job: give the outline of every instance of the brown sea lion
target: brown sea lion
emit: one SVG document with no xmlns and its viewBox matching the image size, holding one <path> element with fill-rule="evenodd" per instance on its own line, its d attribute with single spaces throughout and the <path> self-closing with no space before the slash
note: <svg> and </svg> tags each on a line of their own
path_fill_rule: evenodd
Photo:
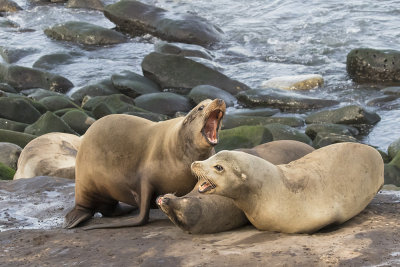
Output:
<svg viewBox="0 0 400 267">
<path fill-rule="evenodd" d="M 205 181 L 199 181 L 193 190 L 185 196 L 179 197 L 172 194 L 167 194 L 158 198 L 156 202 L 161 210 L 169 217 L 172 222 L 186 232 L 194 234 L 205 234 L 226 231 L 242 226 L 248 223 L 246 216 L 240 209 L 235 206 L 232 199 L 218 195 L 205 195 L 198 192 L 198 187 Z M 239 150 L 262 158 L 274 164 L 285 164 L 302 157 L 307 154 L 313 152 L 314 148 L 302 142 L 290 140 L 280 140 L 262 144 L 250 149 L 239 149 Z"/>
<path fill-rule="evenodd" d="M 88 219 L 97 211 L 106 216 L 115 216 L 125 214 L 138 207 L 139 214 L 131 218 L 115 223 L 90 226 L 85 229 L 124 227 L 142 225 L 148 221 L 150 205 L 157 195 L 174 192 L 178 195 L 184 195 L 192 190 L 198 180 L 191 174 L 190 166 L 193 161 L 207 159 L 213 152 L 213 148 L 218 142 L 218 132 L 226 107 L 223 100 L 205 100 L 192 109 L 186 116 L 156 123 L 145 119 L 129 115 L 109 115 L 95 122 L 84 135 L 76 159 L 76 175 L 75 208 L 66 215 L 64 227 L 71 228 Z M 119 202 L 125 203 L 131 206 L 127 208 L 123 207 Z"/>
<path fill-rule="evenodd" d="M 383 184 L 384 165 L 381 155 L 372 147 L 356 143 L 340 143 L 324 147 L 304 156 L 300 159 L 284 165 L 275 165 L 263 159 L 242 152 L 230 151 L 222 151 L 204 161 L 197 161 L 192 164 L 192 172 L 204 181 L 198 189 L 200 193 L 221 195 L 231 198 L 238 207 L 245 212 L 248 219 L 257 229 L 289 233 L 311 233 L 331 224 L 339 224 L 348 220 L 362 211 L 377 193 Z"/>
<path fill-rule="evenodd" d="M 17 170 L 14 176 L 14 179 L 27 178 L 38 176 L 52 176 L 73 179 L 75 178 L 75 159 L 80 143 L 80 137 L 72 134 L 54 132 L 52 133 L 45 134 L 34 139 L 27 144 L 22 151 L 17 163 Z"/>
</svg>

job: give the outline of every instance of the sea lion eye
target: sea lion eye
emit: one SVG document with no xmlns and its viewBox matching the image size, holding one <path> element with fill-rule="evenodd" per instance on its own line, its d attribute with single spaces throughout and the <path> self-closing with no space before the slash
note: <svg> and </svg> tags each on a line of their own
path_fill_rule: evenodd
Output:
<svg viewBox="0 0 400 267">
<path fill-rule="evenodd" d="M 218 171 L 220 172 L 224 170 L 224 168 L 220 165 L 215 165 L 214 168 Z"/>
<path fill-rule="evenodd" d="M 203 105 L 199 107 L 198 110 L 200 111 L 204 109 L 204 105 Z"/>
</svg>

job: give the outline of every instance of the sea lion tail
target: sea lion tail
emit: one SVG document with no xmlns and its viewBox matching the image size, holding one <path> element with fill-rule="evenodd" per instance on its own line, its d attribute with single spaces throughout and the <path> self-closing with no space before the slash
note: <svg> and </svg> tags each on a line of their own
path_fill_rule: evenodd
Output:
<svg viewBox="0 0 400 267">
<path fill-rule="evenodd" d="M 68 229 L 70 229 L 75 227 L 82 222 L 83 222 L 91 218 L 94 214 L 95 213 L 87 209 L 85 209 L 74 207 L 65 217 L 65 222 L 64 220 L 63 228 Z"/>
</svg>

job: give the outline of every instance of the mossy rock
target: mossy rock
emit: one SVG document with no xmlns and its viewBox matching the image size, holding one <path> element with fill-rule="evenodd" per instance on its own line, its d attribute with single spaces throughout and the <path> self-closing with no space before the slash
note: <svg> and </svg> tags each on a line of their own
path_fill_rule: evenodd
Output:
<svg viewBox="0 0 400 267">
<path fill-rule="evenodd" d="M 97 83 L 88 85 L 81 88 L 80 88 L 70 95 L 74 102 L 75 101 L 81 103 L 86 96 L 94 97 L 99 96 L 105 96 L 117 94 L 121 94 L 120 93 L 114 86 L 111 80 L 112 79 L 105 79 Z"/>
<path fill-rule="evenodd" d="M 13 131 L 0 129 L 0 142 L 7 142 L 15 144 L 21 147 L 21 148 L 25 147 L 28 143 L 37 137 L 37 136 L 29 134 Z"/>
<path fill-rule="evenodd" d="M 150 112 L 127 112 L 123 114 L 131 115 L 147 119 L 155 122 L 168 120 L 169 118 L 168 116 L 161 114 Z"/>
<path fill-rule="evenodd" d="M 53 95 L 55 96 L 50 96 L 43 98 L 39 101 L 39 103 L 46 107 L 47 110 L 52 112 L 63 109 L 68 108 L 78 108 L 80 107 L 73 102 L 66 96 L 62 95 L 58 96 L 59 95 Z"/>
<path fill-rule="evenodd" d="M 304 125 L 304 120 L 300 118 L 294 117 L 272 117 L 250 116 L 245 116 L 233 114 L 233 115 L 228 114 L 223 117 L 222 125 L 223 129 L 228 129 L 246 125 L 250 126 L 253 125 L 267 125 L 273 123 L 278 123 L 294 127 L 299 127 Z"/>
<path fill-rule="evenodd" d="M 161 91 L 161 88 L 156 83 L 144 76 L 128 71 L 126 71 L 121 74 L 116 74 L 112 75 L 111 79 L 114 86 L 117 90 L 126 95 L 130 97 L 135 98 L 141 95 L 152 93 L 157 93 Z"/>
<path fill-rule="evenodd" d="M 309 145 L 311 145 L 312 142 L 310 138 L 304 133 L 292 127 L 285 125 L 277 123 L 273 123 L 263 126 L 271 133 L 273 140 L 273 141 L 282 140 L 294 140 L 305 143 Z"/>
<path fill-rule="evenodd" d="M 312 124 L 308 125 L 305 131 L 305 132 L 311 139 L 315 139 L 316 135 L 321 132 L 333 133 L 343 135 L 356 136 L 360 133 L 359 132 L 356 128 L 351 126 L 338 124 L 328 123 L 323 123 L 319 124 Z"/>
<path fill-rule="evenodd" d="M 61 119 L 65 122 L 76 132 L 81 135 L 83 135 L 86 131 L 95 121 L 95 119 L 88 116 L 85 112 L 78 110 L 71 110 L 62 116 Z"/>
<path fill-rule="evenodd" d="M 17 122 L 10 120 L 0 118 L 0 129 L 15 131 L 20 132 L 24 132 L 25 129 L 29 124 L 18 122 Z"/>
<path fill-rule="evenodd" d="M 313 141 L 312 146 L 317 149 L 326 146 L 337 143 L 348 142 L 358 142 L 358 140 L 352 136 L 326 132 L 322 132 L 318 133 Z"/>
<path fill-rule="evenodd" d="M 112 94 L 114 95 L 104 96 L 99 96 L 90 98 L 88 101 L 83 104 L 83 109 L 91 111 L 93 111 L 96 106 L 101 103 L 103 103 L 107 105 L 112 112 L 113 113 L 136 112 L 145 112 L 147 111 L 143 109 L 136 106 L 135 107 L 134 101 L 133 99 L 125 95 L 121 94 Z"/>
<path fill-rule="evenodd" d="M 36 89 L 29 89 L 21 91 L 21 93 L 27 96 L 27 97 L 36 101 L 39 101 L 44 98 L 51 96 L 63 96 L 63 94 L 59 93 L 44 89 L 38 88 Z"/>
<path fill-rule="evenodd" d="M 400 150 L 400 138 L 397 139 L 390 144 L 388 148 L 388 155 L 392 158 L 393 158 L 397 155 Z"/>
<path fill-rule="evenodd" d="M 13 178 L 15 174 L 16 171 L 13 169 L 0 162 L 0 180 L 13 180 Z"/>
<path fill-rule="evenodd" d="M 48 111 L 43 115 L 33 124 L 27 127 L 24 132 L 30 134 L 39 136 L 48 133 L 53 132 L 57 132 L 68 133 L 78 135 L 69 125 L 60 118 L 52 113 L 53 112 Z"/>
<path fill-rule="evenodd" d="M 10 120 L 29 124 L 34 122 L 42 115 L 30 102 L 30 101 L 22 98 L 6 97 L 2 97 L 0 100 L 0 118 L 2 118 Z"/>
<path fill-rule="evenodd" d="M 162 92 L 164 93 L 156 93 L 146 94 L 136 98 L 135 101 L 135 105 L 143 109 L 156 113 L 163 114 L 169 116 L 174 116 L 176 112 L 187 112 L 191 110 L 192 106 L 188 98 L 174 93 Z"/>
</svg>

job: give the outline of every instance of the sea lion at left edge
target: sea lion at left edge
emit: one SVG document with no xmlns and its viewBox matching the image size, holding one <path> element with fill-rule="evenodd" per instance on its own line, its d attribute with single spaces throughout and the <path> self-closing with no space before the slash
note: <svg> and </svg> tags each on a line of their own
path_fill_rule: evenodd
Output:
<svg viewBox="0 0 400 267">
<path fill-rule="evenodd" d="M 192 172 L 204 181 L 198 189 L 200 193 L 221 195 L 231 198 L 238 207 L 245 212 L 247 218 L 257 229 L 287 233 L 312 233 L 328 225 L 343 223 L 359 213 L 366 207 L 383 185 L 384 164 L 380 153 L 375 149 L 366 145 L 355 143 L 338 143 L 321 148 L 303 157 L 288 164 L 275 165 L 258 157 L 242 152 L 230 151 L 222 151 L 204 161 L 197 161 L 192 164 Z"/>
<path fill-rule="evenodd" d="M 161 122 L 154 122 L 130 115 L 116 114 L 103 117 L 94 123 L 83 136 L 76 160 L 75 206 L 65 217 L 64 228 L 72 228 L 92 217 L 95 212 L 100 212 L 104 216 L 117 216 L 129 213 L 139 207 L 139 214 L 119 222 L 89 226 L 83 229 L 113 228 L 143 225 L 148 222 L 150 205 L 158 195 L 174 192 L 178 195 L 183 195 L 192 190 L 197 181 L 190 168 L 192 162 L 206 159 L 214 153 L 213 147 L 218 143 L 218 133 L 222 118 L 226 110 L 226 106 L 223 100 L 203 100 L 185 116 Z M 123 206 L 119 202 L 127 204 Z"/>
</svg>

